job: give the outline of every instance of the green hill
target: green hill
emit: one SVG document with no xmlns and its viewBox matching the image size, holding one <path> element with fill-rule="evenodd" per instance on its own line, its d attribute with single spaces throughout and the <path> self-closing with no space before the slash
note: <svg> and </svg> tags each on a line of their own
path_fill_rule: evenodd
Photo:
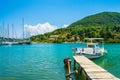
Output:
<svg viewBox="0 0 120 80">
<path fill-rule="evenodd" d="M 39 35 L 31 37 L 31 40 L 35 42 L 51 42 L 49 43 L 53 42 L 56 43 L 67 42 L 82 41 L 85 39 L 83 38 L 89 37 L 87 38 L 94 37 L 98 37 L 98 38 L 100 37 L 105 38 L 106 43 L 107 42 L 120 42 L 120 13 L 114 12 L 103 12 L 101 13 L 100 13 L 86 17 L 73 23 L 66 28 L 64 28 L 58 29 L 54 31 L 49 33 L 45 33 L 44 35 Z"/>
<path fill-rule="evenodd" d="M 79 20 L 71 24 L 69 27 L 82 26 L 110 26 L 119 25 L 120 23 L 120 13 L 116 12 L 103 12 L 101 13 L 100 13 L 86 17 L 81 20 Z"/>
</svg>

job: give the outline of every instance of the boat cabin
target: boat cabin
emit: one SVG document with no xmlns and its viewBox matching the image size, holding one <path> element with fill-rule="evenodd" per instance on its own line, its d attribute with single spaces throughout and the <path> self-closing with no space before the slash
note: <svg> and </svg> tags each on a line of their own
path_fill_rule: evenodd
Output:
<svg viewBox="0 0 120 80">
<path fill-rule="evenodd" d="M 93 48 L 98 47 L 98 43 L 87 43 L 87 47 L 89 48 Z"/>
</svg>

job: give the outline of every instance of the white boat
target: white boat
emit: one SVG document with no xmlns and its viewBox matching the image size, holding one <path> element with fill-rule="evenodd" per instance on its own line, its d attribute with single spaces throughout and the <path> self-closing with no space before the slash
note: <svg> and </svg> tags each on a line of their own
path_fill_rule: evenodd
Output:
<svg viewBox="0 0 120 80">
<path fill-rule="evenodd" d="M 18 43 L 19 42 L 14 42 L 10 41 L 12 42 L 8 41 L 3 41 L 5 42 L 1 42 L 1 45 L 17 45 Z"/>
<path fill-rule="evenodd" d="M 13 43 L 6 41 L 5 41 L 0 44 L 4 45 L 11 45 Z"/>
<path fill-rule="evenodd" d="M 100 47 L 98 43 L 93 42 L 93 40 L 103 40 L 103 38 L 86 38 L 86 40 L 90 40 L 91 42 L 86 43 L 87 45 L 87 47 L 85 48 L 79 47 L 81 48 L 73 48 L 72 51 L 74 54 L 75 55 L 83 55 L 90 59 L 94 59 L 102 57 L 106 52 L 107 54 L 107 52 L 104 48 L 104 42 L 102 42 L 102 47 Z"/>
</svg>

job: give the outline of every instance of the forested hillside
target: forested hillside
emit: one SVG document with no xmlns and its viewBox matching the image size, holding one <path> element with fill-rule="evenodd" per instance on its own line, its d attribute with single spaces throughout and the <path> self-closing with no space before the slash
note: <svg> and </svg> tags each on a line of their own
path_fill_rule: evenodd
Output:
<svg viewBox="0 0 120 80">
<path fill-rule="evenodd" d="M 37 42 L 50 42 L 55 43 L 68 42 L 83 41 L 85 37 L 86 38 L 92 38 L 90 37 L 101 38 L 99 37 L 105 38 L 105 42 L 116 42 L 114 43 L 120 42 L 120 13 L 114 12 L 104 12 L 100 13 L 86 17 L 82 19 L 75 22 L 74 22 L 66 28 L 64 28 L 58 29 L 52 32 L 48 33 L 46 33 L 43 35 L 32 36 L 31 39 L 32 41 Z"/>
</svg>

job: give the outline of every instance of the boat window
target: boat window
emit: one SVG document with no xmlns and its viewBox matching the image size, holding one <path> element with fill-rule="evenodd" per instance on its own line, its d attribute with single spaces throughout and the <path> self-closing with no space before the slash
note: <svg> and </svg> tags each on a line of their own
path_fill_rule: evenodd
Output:
<svg viewBox="0 0 120 80">
<path fill-rule="evenodd" d="M 98 47 L 98 45 L 95 46 Z"/>
<path fill-rule="evenodd" d="M 88 45 L 89 48 L 94 48 L 94 45 Z"/>
<path fill-rule="evenodd" d="M 88 45 L 88 47 L 92 47 L 92 45 Z"/>
</svg>

